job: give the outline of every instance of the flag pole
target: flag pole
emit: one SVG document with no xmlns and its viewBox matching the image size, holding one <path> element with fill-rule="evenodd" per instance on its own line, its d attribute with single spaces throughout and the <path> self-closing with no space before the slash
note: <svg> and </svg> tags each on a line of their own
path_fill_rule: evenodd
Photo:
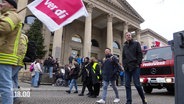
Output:
<svg viewBox="0 0 184 104">
<path fill-rule="evenodd" d="M 23 8 L 16 12 L 19 13 L 26 9 L 27 7 L 27 6 Z"/>
</svg>

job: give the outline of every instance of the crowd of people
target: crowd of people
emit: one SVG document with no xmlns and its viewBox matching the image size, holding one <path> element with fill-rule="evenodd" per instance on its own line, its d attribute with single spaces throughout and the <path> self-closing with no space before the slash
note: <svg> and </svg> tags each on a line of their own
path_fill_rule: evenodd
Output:
<svg viewBox="0 0 184 104">
<path fill-rule="evenodd" d="M 109 86 L 101 79 L 103 78 L 104 80 L 107 76 L 101 76 L 103 75 L 102 72 L 108 72 L 108 77 L 111 73 L 114 73 L 114 75 L 109 77 L 115 77 L 111 80 L 114 80 L 113 84 L 112 82 L 111 84 L 113 88 L 115 88 L 117 84 L 114 82 L 119 81 L 116 79 L 120 77 L 119 73 L 123 69 L 118 67 L 122 67 L 119 63 L 119 62 L 116 56 L 114 56 L 110 53 L 107 52 L 107 54 L 111 54 L 112 56 L 109 63 L 105 62 L 108 60 L 108 57 L 104 58 L 104 60 L 103 61 L 99 61 L 94 57 L 89 58 L 89 57 L 80 58 L 79 56 L 75 57 L 69 57 L 69 64 L 67 64 L 64 66 L 60 66 L 58 62 L 58 58 L 54 59 L 53 58 L 51 55 L 43 61 L 43 63 L 39 60 L 41 59 L 37 59 L 32 63 L 34 67 L 33 66 L 34 70 L 32 72 L 31 70 L 32 80 L 32 86 L 34 87 L 38 87 L 40 82 L 41 76 L 44 73 L 49 73 L 49 78 L 52 78 L 53 80 L 52 86 L 61 86 L 69 87 L 69 90 L 65 91 L 68 93 L 72 93 L 72 90 L 74 86 L 75 87 L 75 91 L 73 93 L 75 93 L 79 93 L 79 95 L 80 96 L 84 96 L 84 93 L 87 86 L 88 92 L 88 94 L 87 95 L 92 98 L 97 98 L 95 97 L 99 96 L 101 85 L 102 87 L 102 83 L 107 85 L 105 87 Z M 79 92 L 78 91 L 78 86 L 77 82 L 78 78 L 81 78 L 82 87 L 82 91 L 80 93 Z M 113 68 L 111 71 L 111 72 L 108 70 L 104 70 L 107 69 L 107 68 L 111 69 L 111 67 L 115 67 L 113 66 L 117 66 L 115 72 Z M 123 77 L 121 83 L 123 85 L 124 76 L 120 76 L 122 77 Z M 113 64 L 109 67 L 110 66 L 106 66 L 111 63 Z M 115 97 L 119 98 L 118 95 Z M 109 81 L 109 78 L 106 80 Z M 111 49 L 106 49 L 109 50 Z"/>
</svg>

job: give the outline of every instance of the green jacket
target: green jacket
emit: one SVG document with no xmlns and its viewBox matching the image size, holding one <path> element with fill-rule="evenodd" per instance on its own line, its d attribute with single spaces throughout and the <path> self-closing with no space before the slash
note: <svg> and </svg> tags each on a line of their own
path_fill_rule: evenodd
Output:
<svg viewBox="0 0 184 104">
<path fill-rule="evenodd" d="M 18 66 L 23 66 L 24 65 L 23 60 L 27 51 L 28 38 L 25 34 L 21 34 L 21 35 L 18 47 L 18 53 L 17 54 L 19 58 L 18 62 Z"/>
<path fill-rule="evenodd" d="M 16 9 L 11 9 L 7 11 L 1 14 L 3 15 L 0 15 L 0 64 L 15 65 L 17 65 L 18 59 L 17 53 L 18 49 L 18 47 L 20 36 L 22 26 L 20 17 L 18 15 L 16 12 Z"/>
</svg>

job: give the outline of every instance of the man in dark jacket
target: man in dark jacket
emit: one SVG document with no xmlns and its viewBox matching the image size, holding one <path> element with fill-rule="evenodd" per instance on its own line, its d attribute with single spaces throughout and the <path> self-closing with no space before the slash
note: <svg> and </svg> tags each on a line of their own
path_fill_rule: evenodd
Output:
<svg viewBox="0 0 184 104">
<path fill-rule="evenodd" d="M 125 71 L 125 79 L 126 95 L 127 103 L 125 104 L 132 104 L 131 87 L 131 80 L 133 76 L 133 78 L 134 84 L 142 100 L 143 104 L 147 104 L 142 88 L 140 84 L 140 66 L 142 59 L 143 56 L 142 53 L 140 44 L 132 39 L 132 34 L 130 32 L 126 32 L 128 33 L 125 33 L 126 42 L 124 43 L 122 59 L 123 60 L 123 64 Z"/>
<path fill-rule="evenodd" d="M 114 102 L 115 103 L 119 102 L 120 101 L 118 91 L 116 87 L 115 82 L 117 75 L 117 71 L 118 71 L 116 67 L 114 66 L 119 65 L 118 63 L 118 59 L 114 56 L 111 54 L 111 49 L 107 48 L 105 50 L 105 58 L 104 62 L 102 66 L 102 70 L 103 86 L 102 99 L 98 100 L 97 103 L 105 103 L 106 98 L 107 90 L 109 83 L 110 82 L 114 91 L 116 96 Z"/>
<path fill-rule="evenodd" d="M 82 70 L 80 74 L 79 73 L 79 77 L 82 76 L 81 81 L 82 79 L 82 85 L 83 83 L 81 94 L 80 92 L 79 96 L 84 96 L 84 92 L 86 87 L 87 87 L 90 95 L 91 95 L 93 91 L 92 88 L 92 80 L 90 70 L 91 70 L 91 66 L 89 62 L 89 57 L 85 57 L 84 62 L 84 64 L 82 66 Z"/>
</svg>

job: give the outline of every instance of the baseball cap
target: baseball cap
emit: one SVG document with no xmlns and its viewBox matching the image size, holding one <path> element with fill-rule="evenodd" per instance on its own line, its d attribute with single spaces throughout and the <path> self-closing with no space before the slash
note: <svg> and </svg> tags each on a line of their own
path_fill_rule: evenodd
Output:
<svg viewBox="0 0 184 104">
<path fill-rule="evenodd" d="M 12 0 L 5 0 L 15 8 L 17 9 L 17 5 L 16 1 Z"/>
</svg>

